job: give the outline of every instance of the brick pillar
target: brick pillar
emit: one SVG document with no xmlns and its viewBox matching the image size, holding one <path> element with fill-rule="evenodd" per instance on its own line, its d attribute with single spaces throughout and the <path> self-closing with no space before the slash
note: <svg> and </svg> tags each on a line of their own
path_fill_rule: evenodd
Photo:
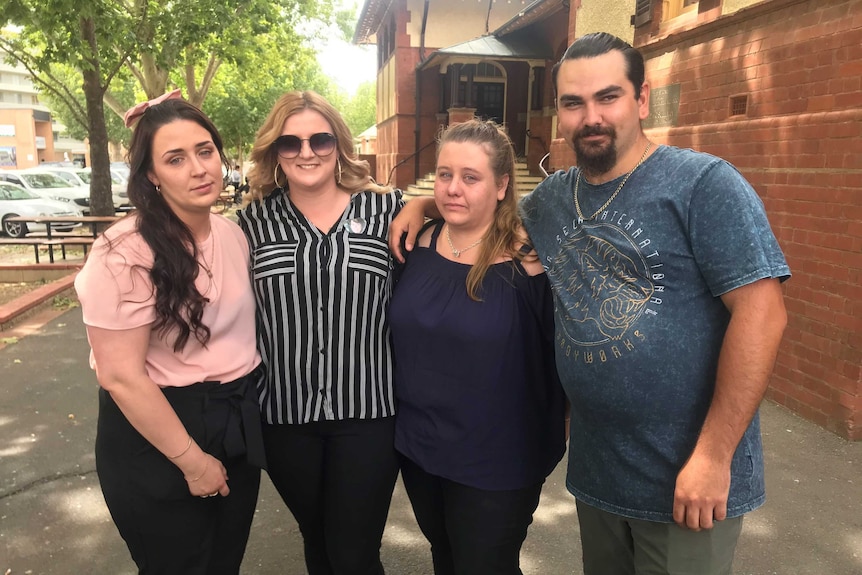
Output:
<svg viewBox="0 0 862 575">
<path fill-rule="evenodd" d="M 476 108 L 464 108 L 460 107 L 456 108 L 454 107 L 448 109 L 449 119 L 449 125 L 466 122 L 474 118 L 475 116 Z"/>
</svg>

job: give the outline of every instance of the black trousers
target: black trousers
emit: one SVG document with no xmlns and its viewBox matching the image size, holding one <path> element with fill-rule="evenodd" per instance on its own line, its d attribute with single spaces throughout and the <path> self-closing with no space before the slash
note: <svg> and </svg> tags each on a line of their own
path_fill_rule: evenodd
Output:
<svg viewBox="0 0 862 575">
<path fill-rule="evenodd" d="M 166 396 L 191 435 L 204 450 L 222 461 L 227 471 L 230 495 L 205 498 L 192 496 L 181 471 L 134 429 L 105 389 L 99 391 L 99 413 L 96 444 L 96 465 L 102 491 L 111 515 L 141 574 L 178 575 L 237 575 L 243 558 L 257 501 L 260 481 L 260 461 L 255 465 L 249 464 L 246 453 L 227 455 L 236 449 L 243 451 L 247 425 L 257 424 L 256 442 L 260 443 L 259 418 L 248 422 L 238 415 L 241 402 L 257 410 L 253 384 L 232 384 L 202 383 L 186 388 L 166 389 Z M 230 398 L 220 393 L 229 388 L 236 391 Z M 262 454 L 262 444 L 255 449 Z M 231 446 L 231 439 L 240 443 Z"/>
<path fill-rule="evenodd" d="M 435 575 L 520 575 L 519 554 L 534 512 L 538 505 L 543 482 L 520 489 L 501 491 L 482 490 L 454 482 L 428 473 L 409 459 L 400 456 L 402 478 L 420 528 L 430 543 Z"/>
<path fill-rule="evenodd" d="M 380 546 L 398 470 L 397 459 L 394 448 L 394 417 L 370 420 L 322 421 L 299 425 L 264 425 L 264 439 L 269 474 L 277 490 L 297 521 L 303 536 L 306 564 L 309 575 L 382 575 L 384 571 L 380 559 Z"/>
</svg>

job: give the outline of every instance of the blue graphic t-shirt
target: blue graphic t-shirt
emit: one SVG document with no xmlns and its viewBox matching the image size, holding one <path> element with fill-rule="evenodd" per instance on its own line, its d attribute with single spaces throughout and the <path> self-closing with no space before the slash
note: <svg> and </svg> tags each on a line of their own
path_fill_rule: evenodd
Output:
<svg viewBox="0 0 862 575">
<path fill-rule="evenodd" d="M 612 203 L 592 220 L 579 222 L 573 199 L 577 169 L 554 173 L 521 202 L 524 224 L 547 271 L 555 296 L 557 369 L 572 405 L 568 488 L 577 497 L 590 505 L 629 517 L 671 522 L 675 477 L 693 450 L 713 395 L 718 358 L 729 315 L 719 295 L 764 278 L 787 278 L 790 272 L 755 191 L 729 163 L 709 155 L 663 145 L 634 172 Z M 755 416 L 733 458 L 728 517 L 735 517 L 760 506 L 765 499 L 759 419 Z M 595 187 L 581 178 L 578 199 L 584 214 L 590 215 L 609 199 L 622 181 L 622 177 Z"/>
</svg>

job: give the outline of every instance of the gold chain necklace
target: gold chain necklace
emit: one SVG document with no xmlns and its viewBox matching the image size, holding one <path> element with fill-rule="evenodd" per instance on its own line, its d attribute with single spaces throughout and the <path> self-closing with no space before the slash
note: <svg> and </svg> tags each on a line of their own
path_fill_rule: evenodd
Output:
<svg viewBox="0 0 862 575">
<path fill-rule="evenodd" d="M 456 249 L 453 244 L 450 235 L 450 227 L 446 224 L 446 238 L 449 246 L 451 250 L 452 254 L 455 258 L 459 258 L 462 253 L 473 248 L 483 241 L 484 237 L 481 237 L 476 241 L 464 248 L 460 249 Z"/>
<path fill-rule="evenodd" d="M 581 209 L 578 198 L 579 185 L 581 178 L 582 170 L 579 169 L 573 196 L 574 196 L 574 202 L 578 218 L 578 224 L 582 224 L 586 220 L 592 220 L 606 209 L 613 201 L 620 192 L 627 181 L 632 174 L 644 161 L 652 145 L 650 140 L 647 146 L 637 164 L 627 173 L 618 187 L 606 202 L 595 212 L 589 217 L 585 217 Z"/>
</svg>

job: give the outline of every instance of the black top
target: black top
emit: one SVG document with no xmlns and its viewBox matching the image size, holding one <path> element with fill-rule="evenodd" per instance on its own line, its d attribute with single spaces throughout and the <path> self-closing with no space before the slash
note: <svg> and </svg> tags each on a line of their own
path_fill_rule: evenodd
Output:
<svg viewBox="0 0 862 575">
<path fill-rule="evenodd" d="M 393 372 L 387 317 L 391 288 L 391 260 L 387 242 L 389 225 L 403 204 L 400 189 L 382 195 L 369 191 L 354 194 L 339 220 L 328 230 L 318 230 L 291 202 L 287 193 L 276 192 L 236 213 L 251 247 L 252 277 L 257 306 L 258 344 L 266 374 L 259 389 L 261 410 L 267 424 L 305 424 L 313 421 L 380 418 L 394 415 Z"/>
<path fill-rule="evenodd" d="M 436 223 L 429 248 L 416 247 L 410 255 L 391 302 L 390 318 L 396 362 L 395 383 L 398 412 L 396 416 L 396 448 L 427 472 L 479 489 L 502 490 L 522 488 L 544 480 L 564 454 L 564 395 L 555 369 L 553 339 L 553 304 L 548 281 L 544 273 L 530 278 L 519 263 L 493 264 L 484 278 L 479 302 L 470 299 L 466 290 L 466 278 L 472 266 L 446 260 L 435 251 L 442 224 Z"/>
</svg>

